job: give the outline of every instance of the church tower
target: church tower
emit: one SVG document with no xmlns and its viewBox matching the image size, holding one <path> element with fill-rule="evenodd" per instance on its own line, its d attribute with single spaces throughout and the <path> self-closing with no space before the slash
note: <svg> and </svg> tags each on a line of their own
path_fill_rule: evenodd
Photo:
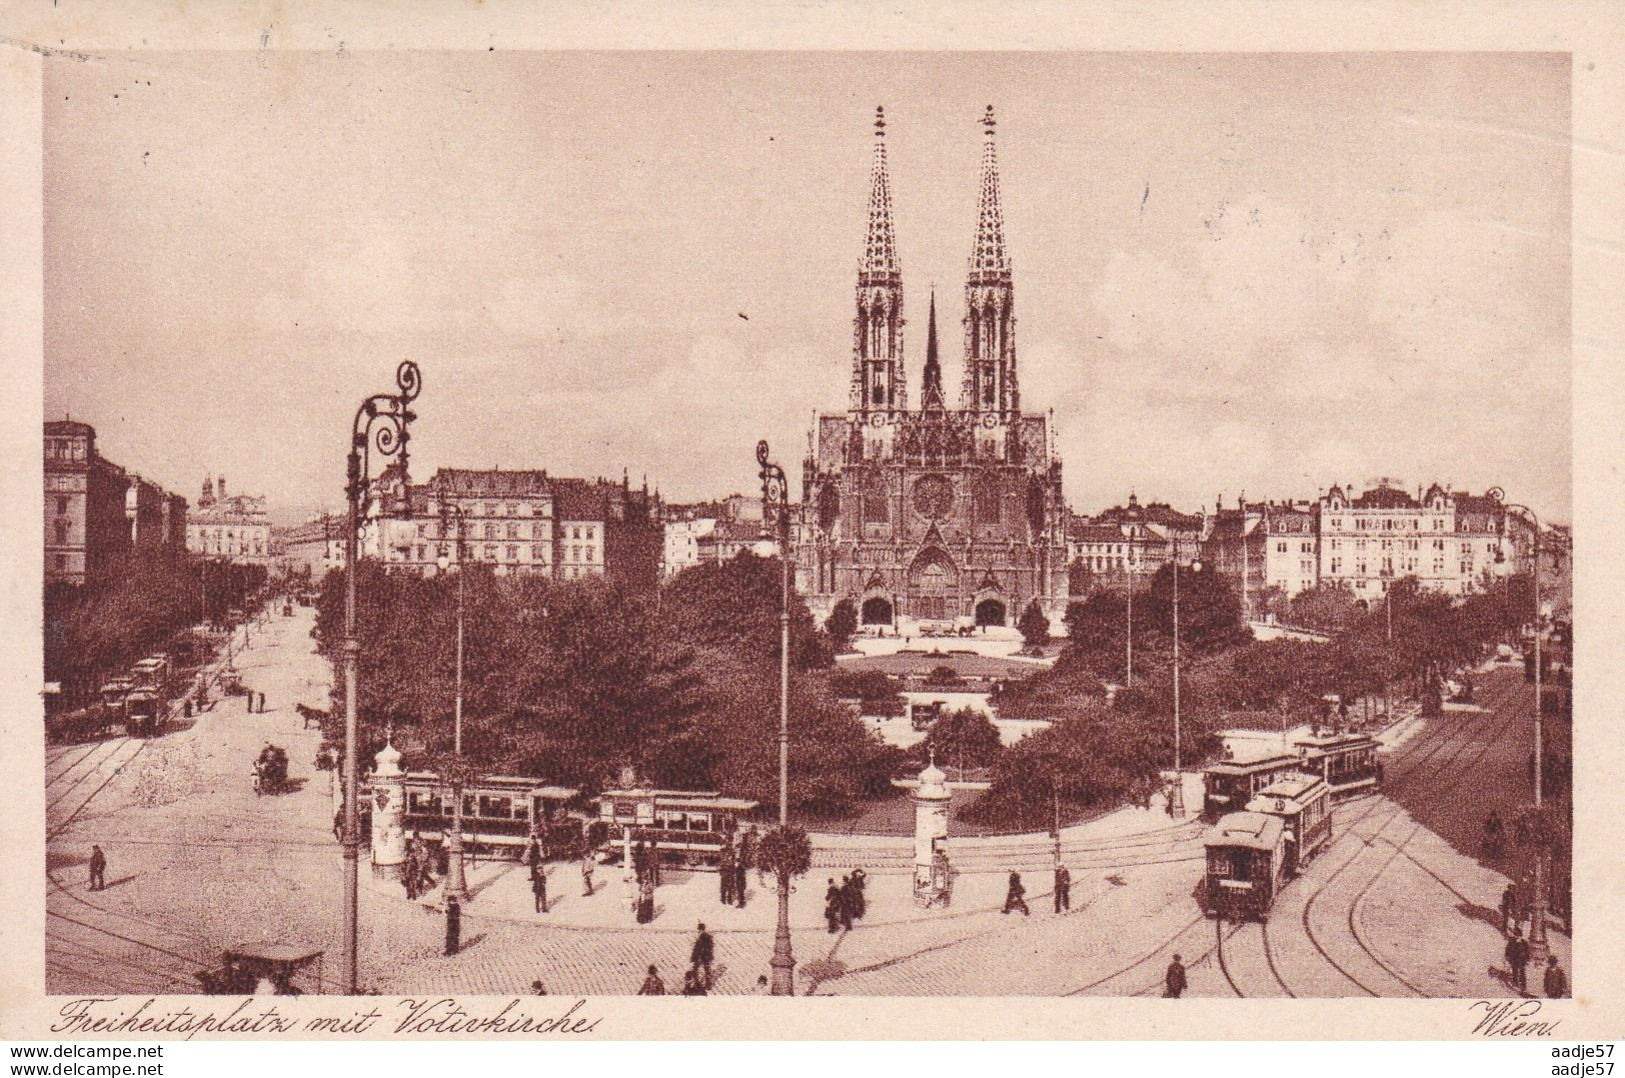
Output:
<svg viewBox="0 0 1625 1078">
<path fill-rule="evenodd" d="M 938 342 L 936 326 L 934 295 L 933 290 L 929 305 L 927 346 L 924 368 L 921 408 L 922 412 L 941 411 L 946 407 L 941 380 L 941 369 L 938 354 Z"/>
<path fill-rule="evenodd" d="M 996 155 L 994 108 L 989 104 L 981 122 L 984 130 L 978 218 L 966 286 L 964 409 L 1006 415 L 1019 412 L 1020 405 L 1016 371 L 1012 276 L 1005 246 Z"/>
<path fill-rule="evenodd" d="M 882 107 L 876 108 L 866 242 L 858 273 L 854 327 L 854 351 L 850 406 L 854 412 L 892 412 L 908 408 L 903 356 L 903 293 L 895 240 L 885 144 L 886 124 Z"/>
</svg>

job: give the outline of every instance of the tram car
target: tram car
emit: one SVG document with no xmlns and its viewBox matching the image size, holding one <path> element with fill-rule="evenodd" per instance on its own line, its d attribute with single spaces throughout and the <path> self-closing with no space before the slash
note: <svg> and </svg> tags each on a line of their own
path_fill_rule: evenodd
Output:
<svg viewBox="0 0 1625 1078">
<path fill-rule="evenodd" d="M 463 788 L 463 849 L 468 856 L 522 859 L 534 837 L 540 844 L 544 857 L 568 856 L 580 848 L 583 834 L 582 819 L 566 808 L 580 793 L 579 789 L 541 784 L 537 779 L 507 776 L 488 776 Z M 433 846 L 444 845 L 455 812 L 450 787 L 440 775 L 430 772 L 414 772 L 405 777 L 404 835 L 409 839 L 416 837 Z"/>
<path fill-rule="evenodd" d="M 1333 797 L 1344 797 L 1381 788 L 1384 771 L 1379 760 L 1380 744 L 1369 735 L 1358 733 L 1335 733 L 1297 739 L 1295 743 L 1301 760 L 1300 769 L 1323 780 L 1328 786 Z"/>
<path fill-rule="evenodd" d="M 1284 823 L 1284 871 L 1289 876 L 1295 875 L 1321 852 L 1332 837 L 1331 790 L 1322 779 L 1300 774 L 1281 779 L 1262 790 L 1245 808 L 1250 812 L 1260 812 L 1281 818 Z"/>
<path fill-rule="evenodd" d="M 599 819 L 607 833 L 602 849 L 607 859 L 621 859 L 624 864 L 631 864 L 634 845 L 644 843 L 656 852 L 662 863 L 675 863 L 690 866 L 713 866 L 719 863 L 721 848 L 738 829 L 740 818 L 759 807 L 756 801 L 725 797 L 714 791 L 661 790 L 645 787 L 605 790 L 599 797 Z"/>
<path fill-rule="evenodd" d="M 1202 907 L 1207 914 L 1232 920 L 1265 919 L 1280 889 L 1325 847 L 1332 837 L 1330 789 L 1322 779 L 1296 774 L 1266 786 L 1240 811 L 1223 815 L 1206 839 L 1206 874 L 1202 889 Z"/>
<path fill-rule="evenodd" d="M 1287 775 L 1297 773 L 1303 766 L 1303 759 L 1297 754 L 1284 752 L 1246 760 L 1224 760 L 1210 765 L 1204 772 L 1203 820 L 1214 822 L 1225 814 L 1243 809 L 1259 791 Z"/>
<path fill-rule="evenodd" d="M 169 664 L 166 658 L 155 656 L 150 656 L 134 664 L 131 671 L 131 679 L 137 688 L 149 689 L 160 692 L 167 687 Z"/>
<path fill-rule="evenodd" d="M 162 694 L 154 689 L 137 688 L 131 690 L 125 698 L 125 725 L 128 736 L 144 738 L 157 736 L 161 731 L 164 719 L 165 706 Z"/>
</svg>

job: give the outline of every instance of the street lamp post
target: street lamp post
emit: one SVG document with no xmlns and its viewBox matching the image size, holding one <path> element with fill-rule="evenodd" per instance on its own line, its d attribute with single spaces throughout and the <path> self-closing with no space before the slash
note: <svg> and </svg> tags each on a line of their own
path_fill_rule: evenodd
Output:
<svg viewBox="0 0 1625 1078">
<path fill-rule="evenodd" d="M 1126 625 L 1126 654 L 1125 687 L 1132 688 L 1133 664 L 1133 604 L 1135 585 L 1135 573 L 1131 563 L 1127 571 L 1128 579 Z"/>
<path fill-rule="evenodd" d="M 343 894 L 344 926 L 341 980 L 345 994 L 359 994 L 357 936 L 359 836 L 357 742 L 357 669 L 360 644 L 356 637 L 356 567 L 360 534 L 365 525 L 364 505 L 370 485 L 371 455 L 375 450 L 380 457 L 399 456 L 404 471 L 408 458 L 409 425 L 414 416 L 409 407 L 422 388 L 417 364 L 405 360 L 396 371 L 396 394 L 376 394 L 365 399 L 355 415 L 347 464 L 347 493 L 350 521 L 345 536 L 346 573 L 344 638 L 342 645 L 343 672 L 345 684 L 343 849 Z"/>
<path fill-rule="evenodd" d="M 1180 578 L 1180 566 L 1178 545 L 1176 540 L 1173 562 L 1173 703 L 1174 747 L 1174 782 L 1170 792 L 1169 811 L 1171 816 L 1182 817 L 1184 812 L 1181 741 L 1180 648 L 1179 586 Z M 1193 568 L 1200 572 L 1201 565 L 1200 561 L 1193 563 Z"/>
<path fill-rule="evenodd" d="M 1542 811 L 1544 798 L 1543 757 L 1542 623 L 1543 617 L 1540 594 L 1539 564 L 1542 528 L 1537 515 L 1525 505 L 1505 502 L 1504 508 L 1527 516 L 1533 525 L 1532 556 L 1532 570 L 1534 657 L 1533 681 L 1535 692 L 1533 794 L 1537 818 Z M 1549 951 L 1546 923 L 1548 901 L 1546 891 L 1546 860 L 1547 856 L 1545 828 L 1537 823 L 1539 834 L 1537 839 L 1534 872 L 1534 889 L 1529 936 L 1530 958 L 1537 966 L 1544 963 Z M 1499 503 L 1504 493 L 1498 488 L 1493 488 L 1487 493 Z"/>
<path fill-rule="evenodd" d="M 466 902 L 469 896 L 466 880 L 463 840 L 463 777 L 462 732 L 465 602 L 464 571 L 464 516 L 461 504 L 441 502 L 441 538 L 445 536 L 449 523 L 456 521 L 456 540 L 457 591 L 454 690 L 454 762 L 452 779 L 453 819 L 447 847 L 449 865 L 444 894 Z M 442 573 L 448 571 L 452 563 L 443 552 L 437 559 L 437 566 Z"/>
<path fill-rule="evenodd" d="M 758 443 L 756 454 L 762 483 L 764 524 L 770 513 L 775 516 L 779 535 L 779 559 L 781 563 L 780 630 L 779 814 L 781 832 L 788 823 L 788 761 L 789 623 L 791 527 L 787 478 L 782 468 L 769 460 L 769 444 L 764 440 Z M 780 871 L 778 883 L 778 916 L 773 953 L 770 963 L 772 971 L 771 995 L 794 995 L 793 971 L 795 966 L 789 927 L 789 902 L 790 880 L 787 873 Z"/>
</svg>

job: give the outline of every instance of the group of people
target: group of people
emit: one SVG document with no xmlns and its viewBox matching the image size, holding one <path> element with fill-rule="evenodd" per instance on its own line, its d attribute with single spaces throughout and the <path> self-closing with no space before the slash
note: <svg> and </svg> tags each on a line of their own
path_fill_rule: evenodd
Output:
<svg viewBox="0 0 1625 1078">
<path fill-rule="evenodd" d="M 427 846 L 420 837 L 415 835 L 407 842 L 406 859 L 401 868 L 401 878 L 408 900 L 414 900 L 434 887 L 436 882 L 432 869 L 432 858 Z"/>
<path fill-rule="evenodd" d="M 530 876 L 535 908 L 538 913 L 549 913 L 549 902 L 547 888 L 546 854 L 538 838 L 532 837 L 524 858 Z M 575 852 L 574 858 L 579 864 L 583 888 L 582 897 L 591 897 L 595 892 L 594 874 L 596 859 L 591 846 L 583 841 Z"/>
<path fill-rule="evenodd" d="M 746 906 L 748 874 L 752 868 L 757 868 L 760 880 L 760 869 L 758 865 L 758 833 L 754 825 L 745 830 L 736 844 L 732 835 L 725 836 L 719 855 L 719 874 L 720 900 L 723 905 L 736 905 L 741 909 Z"/>
<path fill-rule="evenodd" d="M 844 877 L 838 885 L 832 876 L 828 881 L 824 913 L 829 933 L 852 928 L 854 922 L 866 914 L 866 875 L 862 868 L 857 868 L 849 875 Z"/>
<path fill-rule="evenodd" d="M 1528 911 L 1517 887 L 1509 881 L 1500 901 L 1501 929 L 1506 939 L 1504 953 L 1508 966 L 1510 984 L 1521 994 L 1529 995 L 1527 967 L 1532 957 L 1531 943 L 1524 935 L 1523 922 L 1528 919 Z M 1549 954 L 1543 974 L 1542 990 L 1547 998 L 1565 998 L 1568 993 L 1568 980 L 1555 954 Z M 1533 936 L 1533 923 L 1529 930 Z"/>
</svg>

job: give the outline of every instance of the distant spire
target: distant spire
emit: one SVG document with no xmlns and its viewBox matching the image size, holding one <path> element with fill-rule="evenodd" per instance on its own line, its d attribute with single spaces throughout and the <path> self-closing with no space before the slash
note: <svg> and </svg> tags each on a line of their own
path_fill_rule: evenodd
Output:
<svg viewBox="0 0 1625 1078">
<path fill-rule="evenodd" d="M 995 142 L 995 121 L 993 107 L 989 104 L 981 121 L 985 133 L 981 164 L 981 178 L 976 235 L 970 263 L 971 279 L 976 282 L 984 275 L 995 277 L 1008 273 L 1010 268 L 1006 256 Z"/>
<path fill-rule="evenodd" d="M 886 283 L 901 274 L 896 248 L 885 143 L 885 123 L 883 106 L 876 106 L 875 137 L 872 161 L 866 245 L 860 268 L 860 284 Z"/>
<path fill-rule="evenodd" d="M 931 294 L 928 321 L 928 332 L 926 354 L 923 377 L 922 409 L 945 407 L 941 381 L 941 371 L 938 355 L 938 350 L 933 289 Z"/>
</svg>

